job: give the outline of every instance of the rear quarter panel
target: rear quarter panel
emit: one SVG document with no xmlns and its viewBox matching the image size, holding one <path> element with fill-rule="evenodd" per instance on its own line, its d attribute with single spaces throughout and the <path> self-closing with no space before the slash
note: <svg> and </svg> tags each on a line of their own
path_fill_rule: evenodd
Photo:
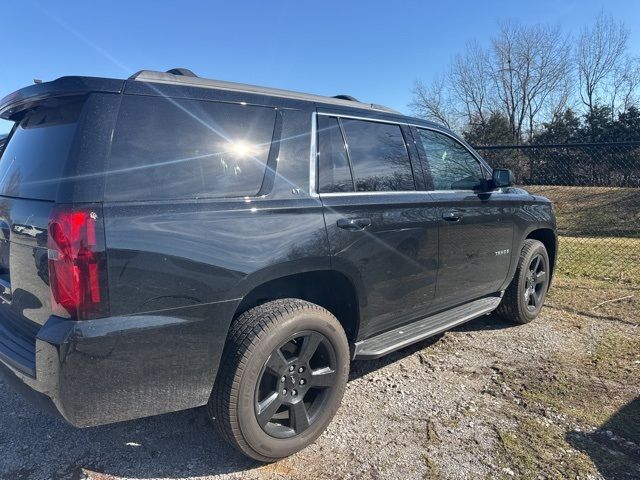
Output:
<svg viewBox="0 0 640 480">
<path fill-rule="evenodd" d="M 284 274 L 329 268 L 329 255 L 321 207 L 312 199 L 302 199 L 293 203 L 279 200 L 246 200 L 238 201 L 211 200 L 205 201 L 104 205 L 109 270 L 108 274 L 112 315 L 127 315 L 239 299 L 259 283 Z"/>
</svg>

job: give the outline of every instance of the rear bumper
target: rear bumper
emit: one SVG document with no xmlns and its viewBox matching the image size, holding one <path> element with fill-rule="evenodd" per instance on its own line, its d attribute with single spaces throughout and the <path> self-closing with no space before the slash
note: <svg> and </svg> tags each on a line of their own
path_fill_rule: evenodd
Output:
<svg viewBox="0 0 640 480">
<path fill-rule="evenodd" d="M 83 427 L 104 424 L 186 409 L 205 404 L 210 396 L 231 319 L 239 299 L 211 304 L 195 306 L 146 315 L 115 317 L 84 321 L 71 321 L 52 316 L 38 332 L 35 341 L 35 375 L 30 374 L 6 356 L 0 355 L 0 371 L 10 383 L 45 407 L 52 405 L 72 426 Z"/>
</svg>

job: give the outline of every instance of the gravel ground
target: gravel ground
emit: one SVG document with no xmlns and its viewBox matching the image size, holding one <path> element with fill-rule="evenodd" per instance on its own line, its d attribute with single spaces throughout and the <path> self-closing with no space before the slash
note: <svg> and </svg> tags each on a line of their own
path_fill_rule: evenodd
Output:
<svg viewBox="0 0 640 480">
<path fill-rule="evenodd" d="M 0 479 L 230 478 L 470 478 L 640 478 L 640 307 L 638 287 L 593 282 L 581 283 L 559 278 L 538 321 L 524 326 L 510 326 L 490 315 L 379 360 L 354 363 L 343 405 L 325 434 L 311 447 L 276 464 L 261 466 L 241 457 L 213 433 L 202 409 L 82 430 L 45 416 L 0 382 Z M 582 300 L 590 296 L 589 306 Z"/>
</svg>

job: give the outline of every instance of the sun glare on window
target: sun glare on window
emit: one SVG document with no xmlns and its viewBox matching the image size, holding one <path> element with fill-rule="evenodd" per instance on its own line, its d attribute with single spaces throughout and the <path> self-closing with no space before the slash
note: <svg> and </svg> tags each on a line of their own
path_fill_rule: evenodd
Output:
<svg viewBox="0 0 640 480">
<path fill-rule="evenodd" d="M 243 141 L 238 141 L 240 142 L 235 142 L 230 144 L 227 148 L 229 152 L 236 156 L 244 158 L 256 155 L 257 151 L 256 147 L 248 143 Z"/>
</svg>

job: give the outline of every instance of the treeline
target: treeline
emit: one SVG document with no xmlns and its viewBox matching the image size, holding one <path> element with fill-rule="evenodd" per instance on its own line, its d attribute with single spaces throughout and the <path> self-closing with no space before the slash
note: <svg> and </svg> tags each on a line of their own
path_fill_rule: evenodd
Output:
<svg viewBox="0 0 640 480">
<path fill-rule="evenodd" d="M 544 185 L 573 185 L 635 187 L 640 187 L 640 109 L 631 105 L 626 111 L 620 112 L 612 119 L 610 107 L 594 106 L 593 110 L 579 117 L 572 109 L 568 109 L 535 132 L 531 142 L 514 148 L 479 149 L 480 153 L 492 166 L 502 166 L 513 169 L 520 183 Z M 500 145 L 511 141 L 509 126 L 505 118 L 497 114 L 492 114 L 485 125 L 473 125 L 465 133 L 467 140 L 474 145 Z"/>
<path fill-rule="evenodd" d="M 493 145 L 526 144 L 597 143 L 622 142 L 640 142 L 640 108 L 632 105 L 625 110 L 613 115 L 610 107 L 597 105 L 581 115 L 577 114 L 572 108 L 568 108 L 540 126 L 533 133 L 530 139 L 526 142 L 516 141 L 512 135 L 512 130 L 507 118 L 499 113 L 491 113 L 484 122 L 471 124 L 463 131 L 464 138 L 474 146 Z"/>
</svg>

